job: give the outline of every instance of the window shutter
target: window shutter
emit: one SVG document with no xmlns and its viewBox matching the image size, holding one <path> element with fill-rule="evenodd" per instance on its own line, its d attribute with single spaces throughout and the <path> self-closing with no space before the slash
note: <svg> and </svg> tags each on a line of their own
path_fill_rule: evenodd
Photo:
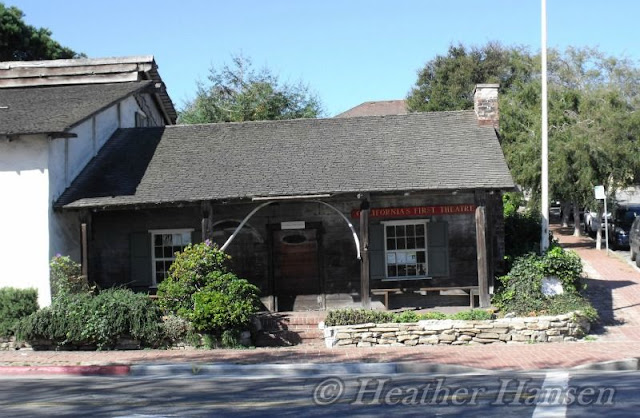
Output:
<svg viewBox="0 0 640 418">
<path fill-rule="evenodd" d="M 448 226 L 447 222 L 432 222 L 427 224 L 428 228 L 427 233 L 428 273 L 430 277 L 447 276 L 449 273 L 448 244 Z"/>
<path fill-rule="evenodd" d="M 152 286 L 151 245 L 151 235 L 147 232 L 135 232 L 130 234 L 131 277 L 130 279 L 133 286 Z"/>
<path fill-rule="evenodd" d="M 385 255 L 384 232 L 384 225 L 378 224 L 369 226 L 369 255 L 370 275 L 371 279 L 383 279 L 386 277 L 385 266 Z"/>
<path fill-rule="evenodd" d="M 191 242 L 192 244 L 201 243 L 202 241 L 202 234 L 201 230 L 195 230 L 191 232 Z"/>
</svg>

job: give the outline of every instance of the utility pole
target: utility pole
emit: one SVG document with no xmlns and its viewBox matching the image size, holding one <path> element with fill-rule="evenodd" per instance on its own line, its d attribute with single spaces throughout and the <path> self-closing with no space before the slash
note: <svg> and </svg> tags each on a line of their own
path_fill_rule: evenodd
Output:
<svg viewBox="0 0 640 418">
<path fill-rule="evenodd" d="M 541 118 L 542 157 L 541 192 L 541 212 L 542 217 L 541 238 L 541 252 L 545 252 L 549 246 L 549 212 L 548 167 L 548 120 L 547 97 L 547 19 L 546 0 L 541 0 L 541 63 L 542 67 L 541 72 L 541 82 L 542 86 L 541 95 L 541 109 L 542 113 Z"/>
</svg>

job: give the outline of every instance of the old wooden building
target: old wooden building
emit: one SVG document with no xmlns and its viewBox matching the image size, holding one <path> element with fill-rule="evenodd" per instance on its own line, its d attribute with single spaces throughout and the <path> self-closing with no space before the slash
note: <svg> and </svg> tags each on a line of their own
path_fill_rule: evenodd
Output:
<svg viewBox="0 0 640 418">
<path fill-rule="evenodd" d="M 260 287 L 265 307 L 271 310 L 322 309 L 351 304 L 368 306 L 371 293 L 378 300 L 391 293 L 434 288 L 476 288 L 486 304 L 494 272 L 498 269 L 503 255 L 502 192 L 514 186 L 496 135 L 497 113 L 497 85 L 479 85 L 475 110 L 363 117 L 134 128 L 119 129 L 56 202 L 57 211 L 78 213 L 88 233 L 84 242 L 90 279 L 102 286 L 123 285 L 151 292 L 165 277 L 175 253 L 188 244 L 209 238 L 222 246 L 234 235 L 226 250 L 231 254 L 234 271 Z"/>
</svg>

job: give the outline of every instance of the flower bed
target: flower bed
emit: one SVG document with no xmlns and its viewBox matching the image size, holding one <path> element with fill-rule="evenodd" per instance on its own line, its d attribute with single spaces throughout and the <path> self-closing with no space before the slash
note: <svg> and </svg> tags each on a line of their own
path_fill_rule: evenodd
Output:
<svg viewBox="0 0 640 418">
<path fill-rule="evenodd" d="M 442 345 L 489 344 L 512 344 L 517 343 L 574 341 L 586 335 L 590 329 L 590 321 L 579 312 L 561 315 L 519 318 L 504 318 L 492 320 L 473 321 L 455 320 L 426 320 L 410 323 L 386 323 L 380 324 L 370 323 L 355 325 L 332 326 L 323 328 L 326 347 L 352 347 Z"/>
</svg>

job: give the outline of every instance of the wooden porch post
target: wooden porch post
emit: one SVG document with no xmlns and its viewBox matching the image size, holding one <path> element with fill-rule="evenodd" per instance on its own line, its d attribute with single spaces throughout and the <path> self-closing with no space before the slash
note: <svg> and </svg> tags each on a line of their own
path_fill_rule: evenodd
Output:
<svg viewBox="0 0 640 418">
<path fill-rule="evenodd" d="M 369 204 L 366 200 L 361 203 L 360 220 L 360 236 L 361 258 L 361 297 L 362 307 L 369 310 L 371 306 L 370 301 L 370 282 L 369 259 L 369 252 L 368 248 L 369 244 Z"/>
<path fill-rule="evenodd" d="M 88 244 L 87 227 L 87 223 L 81 223 L 81 275 L 88 279 Z"/>
<path fill-rule="evenodd" d="M 490 302 L 488 284 L 488 263 L 486 241 L 486 215 L 484 206 L 478 206 L 475 213 L 476 227 L 477 264 L 478 270 L 479 304 L 481 308 L 486 308 L 490 306 Z"/>
</svg>

